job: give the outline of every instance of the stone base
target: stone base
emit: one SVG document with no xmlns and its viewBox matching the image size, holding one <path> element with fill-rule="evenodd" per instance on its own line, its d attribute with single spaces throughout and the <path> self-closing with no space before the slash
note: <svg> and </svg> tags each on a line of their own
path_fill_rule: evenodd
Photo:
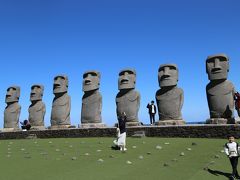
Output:
<svg viewBox="0 0 240 180">
<path fill-rule="evenodd" d="M 4 128 L 3 127 L 2 132 L 9 132 L 20 131 L 20 129 L 18 128 Z"/>
<path fill-rule="evenodd" d="M 183 120 L 161 120 L 157 122 L 154 124 L 158 126 L 173 125 L 184 125 L 187 123 Z"/>
<path fill-rule="evenodd" d="M 30 130 L 45 130 L 47 129 L 43 126 L 32 126 Z"/>
<path fill-rule="evenodd" d="M 66 129 L 71 128 L 71 125 L 53 125 L 55 126 L 50 126 L 49 129 Z"/>
<path fill-rule="evenodd" d="M 82 123 L 82 124 L 78 126 L 81 128 L 106 128 L 107 127 L 106 124 L 100 123 Z"/>
<path fill-rule="evenodd" d="M 235 124 L 235 119 L 234 118 L 230 119 L 222 118 L 211 118 L 206 120 L 206 124 Z"/>
<path fill-rule="evenodd" d="M 139 126 L 143 125 L 139 122 L 126 122 L 126 126 L 128 127 Z"/>
</svg>

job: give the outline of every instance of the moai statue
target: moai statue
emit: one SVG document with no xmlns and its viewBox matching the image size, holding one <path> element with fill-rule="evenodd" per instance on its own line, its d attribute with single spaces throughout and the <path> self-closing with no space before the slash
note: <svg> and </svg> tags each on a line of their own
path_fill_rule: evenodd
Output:
<svg viewBox="0 0 240 180">
<path fill-rule="evenodd" d="M 100 91 L 99 93 L 100 79 L 101 76 L 99 72 L 95 71 L 88 71 L 83 74 L 83 78 L 82 89 L 84 92 L 84 94 L 82 98 L 82 102 L 81 119 L 81 125 L 83 128 L 94 127 L 105 127 L 105 126 L 102 122 L 101 112 L 102 110 L 102 97 Z"/>
<path fill-rule="evenodd" d="M 234 86 L 231 82 L 227 80 L 229 69 L 229 58 L 224 54 L 216 54 L 218 55 L 208 56 L 206 62 L 206 71 L 208 75 L 208 79 L 210 80 L 209 84 L 206 87 L 206 92 L 208 103 L 210 114 L 210 119 L 208 119 L 206 123 L 213 124 L 218 124 L 235 123 L 234 116 L 234 97 L 235 91 Z"/>
<path fill-rule="evenodd" d="M 71 103 L 71 99 L 69 95 L 67 94 L 68 88 L 68 77 L 65 75 L 59 75 L 54 78 L 53 92 L 55 96 L 53 100 L 52 106 L 51 117 L 51 127 L 52 129 L 63 128 L 68 128 L 71 126 L 70 123 L 70 115 Z"/>
<path fill-rule="evenodd" d="M 125 69 L 119 72 L 118 85 L 119 92 L 116 97 L 116 107 L 117 117 L 120 117 L 121 113 L 125 112 L 126 114 L 127 120 L 126 125 L 129 126 L 136 126 L 140 125 L 138 117 L 138 113 L 140 105 L 140 96 L 139 92 L 135 90 L 136 78 L 136 74 L 135 70 L 129 69 Z"/>
<path fill-rule="evenodd" d="M 32 129 L 36 129 L 40 130 L 45 129 L 44 124 L 44 118 L 46 110 L 46 108 L 44 102 L 42 102 L 42 98 L 44 90 L 44 86 L 37 84 L 36 84 L 31 87 L 30 99 L 31 103 L 28 110 L 29 114 L 29 118 L 28 118 L 30 123 L 32 127 Z"/>
<path fill-rule="evenodd" d="M 12 86 L 7 89 L 7 93 L 5 99 L 5 101 L 7 105 L 4 111 L 4 130 L 9 131 L 15 130 L 19 129 L 19 118 L 21 110 L 21 107 L 18 102 L 19 101 L 20 93 L 20 87 L 16 86 Z"/>
<path fill-rule="evenodd" d="M 159 117 L 159 121 L 155 123 L 157 124 L 155 125 L 181 125 L 185 124 L 185 122 L 182 118 L 182 114 L 181 112 L 184 100 L 184 94 L 182 89 L 177 87 L 178 77 L 178 68 L 176 64 L 164 64 L 159 67 L 158 72 L 158 80 L 160 88 L 156 93 L 156 99 L 158 110 Z"/>
</svg>

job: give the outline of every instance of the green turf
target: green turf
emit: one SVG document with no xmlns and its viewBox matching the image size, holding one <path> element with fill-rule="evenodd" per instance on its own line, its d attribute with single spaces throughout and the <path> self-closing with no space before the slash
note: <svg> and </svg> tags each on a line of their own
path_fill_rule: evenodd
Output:
<svg viewBox="0 0 240 180">
<path fill-rule="evenodd" d="M 181 180 L 214 180 L 229 179 L 222 173 L 229 173 L 231 170 L 227 157 L 221 151 L 226 140 L 216 139 L 160 138 L 127 138 L 127 152 L 123 153 L 111 149 L 113 138 L 76 138 L 74 139 L 47 139 L 25 140 L 4 140 L 0 141 L 0 167 L 1 171 L 0 176 L 2 180 L 69 180 L 119 180 L 117 179 L 134 180 L 172 180 L 176 179 Z M 184 152 L 185 156 L 180 156 L 181 152 Z M 211 170 L 208 171 L 203 169 L 207 167 Z M 160 145 L 162 149 L 155 148 Z M 186 149 L 191 147 L 191 151 Z M 198 145 L 192 145 L 193 142 Z M 216 159 L 215 155 L 219 155 Z"/>
</svg>

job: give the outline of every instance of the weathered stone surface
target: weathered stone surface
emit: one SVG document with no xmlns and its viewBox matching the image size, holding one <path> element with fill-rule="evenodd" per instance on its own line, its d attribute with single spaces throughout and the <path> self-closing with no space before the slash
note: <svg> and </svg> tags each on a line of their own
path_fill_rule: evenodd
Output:
<svg viewBox="0 0 240 180">
<path fill-rule="evenodd" d="M 126 113 L 126 122 L 127 126 L 131 126 L 131 125 L 135 126 L 139 125 L 138 113 L 140 105 L 140 96 L 139 92 L 135 90 L 136 78 L 136 74 L 135 70 L 129 69 L 125 69 L 119 72 L 118 85 L 119 92 L 116 97 L 116 107 L 117 117 L 120 117 L 121 113 L 124 112 Z"/>
<path fill-rule="evenodd" d="M 102 123 L 102 118 L 101 114 L 102 108 L 102 97 L 100 91 L 99 93 L 100 79 L 100 73 L 96 71 L 88 71 L 83 74 L 83 88 L 84 94 L 82 98 L 82 102 L 81 119 L 82 127 L 86 127 L 91 126 L 91 122 L 93 124 L 98 124 L 100 127 Z"/>
<path fill-rule="evenodd" d="M 51 119 L 51 126 L 55 128 L 63 126 L 70 126 L 70 117 L 71 103 L 71 99 L 69 95 L 67 94 L 68 86 L 68 77 L 65 75 L 59 75 L 54 78 L 53 92 L 55 96 L 53 102 L 52 106 Z"/>
<path fill-rule="evenodd" d="M 31 105 L 30 105 L 28 110 L 29 112 L 29 117 L 28 119 L 32 127 L 42 129 L 43 126 L 44 128 L 44 118 L 46 110 L 45 104 L 42 102 L 42 98 L 44 90 L 44 86 L 36 84 L 31 87 L 31 92 L 30 97 Z"/>
<path fill-rule="evenodd" d="M 184 124 L 181 111 L 182 109 L 184 98 L 184 94 L 182 89 L 177 87 L 178 77 L 178 69 L 176 64 L 164 64 L 159 67 L 158 74 L 158 79 L 160 88 L 156 93 L 156 99 L 158 110 L 159 118 L 159 122 L 156 122 L 156 125 L 167 125 L 172 124 L 170 125 Z M 180 122 L 175 122 L 178 121 Z"/>
<path fill-rule="evenodd" d="M 127 127 L 127 135 L 130 137 L 134 135 L 138 131 L 144 131 L 147 137 L 170 137 L 203 138 L 227 138 L 228 134 L 233 134 L 236 138 L 240 137 L 240 125 L 200 125 L 194 126 L 184 125 L 182 126 L 155 126 Z M 76 128 L 72 129 L 41 130 L 20 131 L 8 132 L 0 132 L 0 139 L 23 139 L 28 137 L 29 135 L 34 134 L 39 138 L 65 138 L 88 137 L 115 137 L 116 133 L 116 128 L 87 128 L 89 129 L 81 128 Z"/>
<path fill-rule="evenodd" d="M 229 81 L 227 79 L 228 74 L 229 70 L 229 58 L 224 54 L 216 54 L 218 55 L 209 56 L 206 61 L 206 71 L 208 75 L 210 82 L 206 87 L 206 91 L 209 109 L 210 115 L 210 119 L 219 119 L 223 118 L 226 120 L 224 121 L 219 120 L 218 123 L 232 123 L 232 122 L 234 118 L 234 96 L 235 92 L 234 85 Z M 215 123 L 218 121 L 211 120 L 207 122 L 211 122 Z"/>
<path fill-rule="evenodd" d="M 16 86 L 12 86 L 7 89 L 7 93 L 6 96 L 5 101 L 7 105 L 4 111 L 4 126 L 5 130 L 9 130 L 10 131 L 14 129 L 18 129 L 19 127 L 19 118 L 21 110 L 21 107 L 18 102 L 19 101 L 20 93 L 20 87 Z"/>
</svg>

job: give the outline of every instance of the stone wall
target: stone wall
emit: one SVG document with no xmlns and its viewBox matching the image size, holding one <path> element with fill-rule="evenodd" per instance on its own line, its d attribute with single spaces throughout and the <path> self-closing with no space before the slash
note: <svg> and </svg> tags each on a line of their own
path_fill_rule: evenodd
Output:
<svg viewBox="0 0 240 180">
<path fill-rule="evenodd" d="M 186 125 L 184 126 L 151 126 L 131 127 L 127 128 L 127 135 L 130 136 L 134 135 L 138 131 L 144 131 L 147 137 L 173 137 L 196 138 L 226 138 L 228 134 L 232 134 L 238 138 L 240 137 L 240 125 Z M 4 132 L 0 132 L 0 139 L 16 139 L 35 138 L 33 137 L 42 138 L 67 138 L 90 137 L 115 137 L 116 133 L 116 128 L 90 128 L 86 129 L 80 128 L 73 128 L 71 129 L 47 130 L 40 130 L 38 131 L 34 130 L 26 131 Z"/>
</svg>

